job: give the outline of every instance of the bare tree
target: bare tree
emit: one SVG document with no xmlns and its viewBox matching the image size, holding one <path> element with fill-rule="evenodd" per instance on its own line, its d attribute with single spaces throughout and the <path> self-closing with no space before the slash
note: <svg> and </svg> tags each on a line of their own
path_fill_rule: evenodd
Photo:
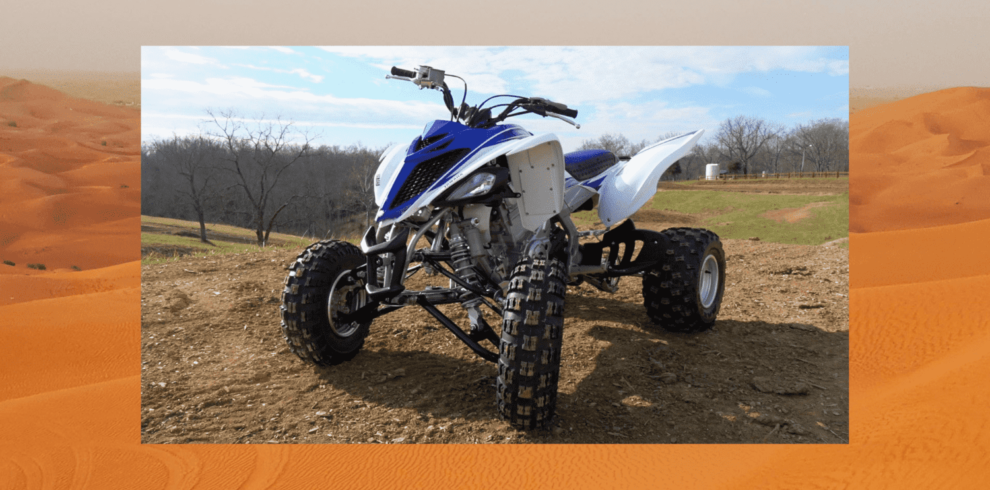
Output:
<svg viewBox="0 0 990 490">
<path fill-rule="evenodd" d="M 365 227 L 369 227 L 371 222 L 372 216 L 377 210 L 374 193 L 374 179 L 377 169 L 377 160 L 372 154 L 365 152 L 360 163 L 352 168 L 351 179 L 352 184 L 349 190 L 349 196 L 353 202 L 362 208 L 365 214 Z"/>
<path fill-rule="evenodd" d="M 213 135 L 221 140 L 225 149 L 223 169 L 236 176 L 234 187 L 241 188 L 253 209 L 253 219 L 258 245 L 263 246 L 267 243 L 272 227 L 281 211 L 294 199 L 301 196 L 294 194 L 290 196 L 266 219 L 270 204 L 277 205 L 270 202 L 284 172 L 311 152 L 310 135 L 300 134 L 303 140 L 302 144 L 292 143 L 292 137 L 297 134 L 291 123 L 284 121 L 279 117 L 274 120 L 265 120 L 263 116 L 246 125 L 230 111 L 219 113 L 219 117 L 211 111 L 207 111 L 220 131 Z"/>
<path fill-rule="evenodd" d="M 210 243 L 206 236 L 205 221 L 206 203 L 215 196 L 215 175 L 212 168 L 213 160 L 216 156 L 216 147 L 208 140 L 201 136 L 180 138 L 175 134 L 171 140 L 159 140 L 152 143 L 149 151 L 155 153 L 157 157 L 182 178 L 185 184 L 184 189 L 176 188 L 175 192 L 185 197 L 193 207 L 200 225 L 200 240 L 205 243 Z"/>
<path fill-rule="evenodd" d="M 578 150 L 600 149 L 607 150 L 618 156 L 625 156 L 632 155 L 633 146 L 629 140 L 622 134 L 606 133 L 594 139 L 584 140 Z"/>
<path fill-rule="evenodd" d="M 677 176 L 683 174 L 682 168 L 680 162 L 687 159 L 687 157 L 676 162 L 671 166 L 667 169 L 661 177 L 661 180 L 677 180 Z"/>
<path fill-rule="evenodd" d="M 848 122 L 838 119 L 820 119 L 807 124 L 798 126 L 794 133 L 796 146 L 795 153 L 804 151 L 807 161 L 811 164 L 815 171 L 834 171 L 848 168 Z"/>
<path fill-rule="evenodd" d="M 744 175 L 749 173 L 750 164 L 753 159 L 761 150 L 775 132 L 775 128 L 763 119 L 754 117 L 739 116 L 725 120 L 721 123 L 715 137 L 723 153 L 722 156 L 729 161 L 738 162 Z"/>
<path fill-rule="evenodd" d="M 765 144 L 763 155 L 764 167 L 769 173 L 775 174 L 779 173 L 783 157 L 787 152 L 789 146 L 787 134 L 782 127 L 772 129 L 770 137 Z"/>
</svg>

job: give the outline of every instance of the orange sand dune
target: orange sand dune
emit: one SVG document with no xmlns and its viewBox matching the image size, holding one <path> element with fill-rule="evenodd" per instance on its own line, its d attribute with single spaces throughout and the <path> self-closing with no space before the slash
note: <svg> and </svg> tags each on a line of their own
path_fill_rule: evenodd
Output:
<svg viewBox="0 0 990 490">
<path fill-rule="evenodd" d="M 980 157 L 981 132 L 955 120 L 954 103 L 961 100 L 980 109 L 972 88 L 930 94 L 944 112 L 918 108 L 936 115 L 913 117 L 913 99 L 861 111 L 853 116 L 853 185 L 862 201 L 853 208 L 851 219 L 862 227 L 851 239 L 853 285 L 850 313 L 850 444 L 823 446 L 484 446 L 229 446 L 140 444 L 140 382 L 138 264 L 109 255 L 106 262 L 121 264 L 83 272 L 51 271 L 16 276 L 0 290 L 27 294 L 21 301 L 0 306 L 0 431 L 0 488 L 602 488 L 985 488 L 990 478 L 990 424 L 985 414 L 990 398 L 985 382 L 990 371 L 990 278 L 983 244 L 990 228 L 990 214 L 971 221 L 944 211 L 946 189 L 938 188 L 918 195 L 913 201 L 891 199 L 923 178 L 953 184 L 952 191 L 983 179 L 967 159 Z M 82 176 L 63 171 L 42 185 L 38 175 L 16 174 L 32 187 L 112 186 L 115 177 L 110 164 L 94 167 Z M 82 230 L 107 225 L 106 231 L 124 233 L 131 218 L 46 232 L 67 242 L 91 239 Z M 19 225 L 15 240 L 41 240 L 46 231 L 32 228 L 33 222 L 10 221 Z M 80 202 L 113 213 L 118 204 L 94 198 Z M 927 215 L 901 216 L 908 205 L 933 208 Z M 870 162 L 888 165 L 894 179 L 886 179 Z M 807 411 L 828 409 L 810 396 Z"/>
<path fill-rule="evenodd" d="M 59 298 L 67 296 L 105 292 L 123 288 L 140 288 L 140 279 L 134 275 L 135 263 L 128 263 L 94 270 L 78 271 L 61 269 L 51 272 L 20 275 L 6 275 L 0 283 L 0 306 L 43 299 Z"/>
<path fill-rule="evenodd" d="M 43 264 L 49 269 L 78 267 L 88 269 L 139 259 L 140 168 L 139 115 L 137 111 L 69 97 L 47 87 L 0 76 L 0 195 L 0 260 L 15 262 L 15 266 L 0 266 L 0 274 L 36 274 L 26 267 L 28 263 Z"/>
<path fill-rule="evenodd" d="M 858 233 L 928 227 L 990 218 L 990 154 L 990 89 L 966 87 L 938 91 L 859 111 L 850 118 L 850 147 L 854 177 L 850 182 L 850 231 Z"/>
<path fill-rule="evenodd" d="M 850 234 L 850 283 L 852 288 L 862 288 L 916 282 L 937 281 L 982 276 L 990 277 L 990 262 L 986 256 L 986 244 L 990 243 L 990 218 L 979 221 L 919 229 L 854 234 Z"/>
<path fill-rule="evenodd" d="M 125 265 L 131 272 L 122 281 L 94 281 L 90 279 L 59 278 L 49 281 L 38 279 L 20 285 L 37 289 L 71 288 L 81 293 L 60 298 L 44 299 L 0 306 L 0 318 L 4 318 L 3 332 L 5 352 L 0 361 L 4 381 L 0 386 L 0 400 L 20 397 L 133 375 L 139 362 L 131 347 L 138 349 L 140 312 L 138 262 Z"/>
</svg>

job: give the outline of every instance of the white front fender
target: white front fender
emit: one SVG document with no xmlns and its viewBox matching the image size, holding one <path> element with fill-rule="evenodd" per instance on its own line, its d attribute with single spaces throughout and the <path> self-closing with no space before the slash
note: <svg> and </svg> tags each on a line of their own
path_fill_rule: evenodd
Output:
<svg viewBox="0 0 990 490">
<path fill-rule="evenodd" d="M 387 196 L 387 190 L 391 187 L 408 151 L 409 144 L 399 144 L 388 148 L 382 155 L 380 159 L 380 163 L 374 178 L 374 192 L 376 205 L 381 209 Z"/>
<path fill-rule="evenodd" d="M 605 180 L 600 189 L 599 216 L 604 226 L 613 226 L 636 212 L 651 199 L 657 190 L 659 179 L 667 169 L 690 152 L 705 130 L 699 130 L 665 140 L 643 149 Z"/>
</svg>

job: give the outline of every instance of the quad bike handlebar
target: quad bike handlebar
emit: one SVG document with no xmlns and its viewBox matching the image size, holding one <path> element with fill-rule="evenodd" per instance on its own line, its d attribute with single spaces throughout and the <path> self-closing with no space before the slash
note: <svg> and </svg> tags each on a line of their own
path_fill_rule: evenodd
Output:
<svg viewBox="0 0 990 490">
<path fill-rule="evenodd" d="M 416 72 L 411 71 L 398 68 L 394 66 L 391 69 L 391 75 L 399 77 L 412 78 L 416 77 Z"/>
<path fill-rule="evenodd" d="M 416 71 L 401 69 L 393 65 L 387 79 L 400 79 L 412 82 L 421 88 L 437 89 L 443 91 L 445 104 L 451 113 L 452 120 L 456 118 L 465 121 L 468 126 L 490 126 L 502 121 L 509 117 L 532 113 L 545 117 L 549 116 L 562 120 L 580 129 L 579 124 L 572 119 L 577 117 L 579 111 L 569 108 L 564 104 L 539 97 L 524 97 L 508 95 L 501 95 L 490 98 L 475 107 L 467 106 L 462 99 L 461 107 L 455 107 L 451 93 L 444 80 L 446 72 L 422 64 Z M 497 105 L 490 108 L 483 108 L 484 104 L 495 97 L 513 97 L 517 99 L 509 103 Z M 504 110 L 496 116 L 492 115 L 491 108 L 505 106 Z M 523 110 L 519 112 L 512 112 L 517 108 Z M 465 97 L 466 99 L 467 86 L 465 81 Z M 453 75 L 448 76 L 459 78 Z"/>
</svg>

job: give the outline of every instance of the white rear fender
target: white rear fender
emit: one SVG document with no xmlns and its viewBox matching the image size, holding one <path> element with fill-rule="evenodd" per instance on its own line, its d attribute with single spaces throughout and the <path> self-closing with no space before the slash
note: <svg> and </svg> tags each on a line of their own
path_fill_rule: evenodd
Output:
<svg viewBox="0 0 990 490">
<path fill-rule="evenodd" d="M 613 226 L 636 212 L 651 199 L 656 192 L 659 179 L 667 169 L 690 152 L 705 130 L 698 130 L 677 137 L 662 141 L 640 151 L 619 169 L 606 178 L 600 189 L 599 216 L 604 226 Z"/>
</svg>

